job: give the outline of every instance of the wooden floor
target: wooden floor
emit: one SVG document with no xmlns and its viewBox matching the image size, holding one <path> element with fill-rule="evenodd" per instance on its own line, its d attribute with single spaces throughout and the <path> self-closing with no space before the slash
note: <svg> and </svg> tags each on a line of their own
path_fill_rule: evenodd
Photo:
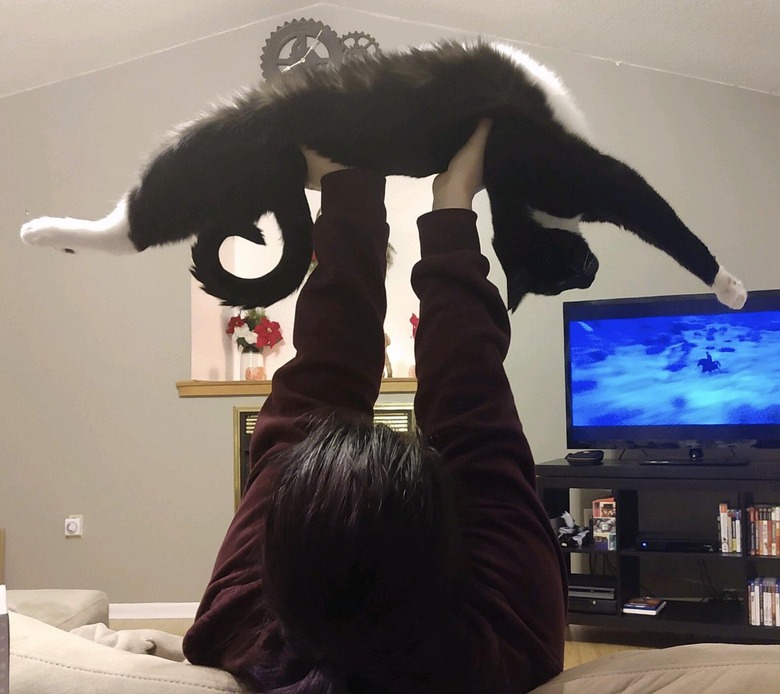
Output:
<svg viewBox="0 0 780 694">
<path fill-rule="evenodd" d="M 649 642 L 644 638 L 640 638 L 627 634 L 617 634 L 601 629 L 591 629 L 579 626 L 570 626 L 567 630 L 564 657 L 564 669 L 569 669 L 607 655 L 622 651 L 663 647 L 668 644 L 658 642 Z"/>
<path fill-rule="evenodd" d="M 638 649 L 659 648 L 676 644 L 669 641 L 659 640 L 658 636 L 651 637 L 646 635 L 628 634 L 578 626 L 571 626 L 567 631 L 567 637 L 564 660 L 564 668 L 568 669 L 616 652 Z M 109 625 L 113 630 L 131 629 L 156 629 L 174 634 L 184 635 L 191 624 L 192 619 L 136 620 L 114 620 Z"/>
</svg>

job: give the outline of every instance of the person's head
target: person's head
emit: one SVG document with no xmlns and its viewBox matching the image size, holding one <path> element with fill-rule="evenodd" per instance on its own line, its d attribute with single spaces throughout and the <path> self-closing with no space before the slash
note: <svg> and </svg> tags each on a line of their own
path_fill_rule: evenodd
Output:
<svg viewBox="0 0 780 694">
<path fill-rule="evenodd" d="M 336 674 L 344 682 L 383 684 L 404 670 L 406 658 L 446 603 L 461 551 L 453 492 L 437 454 L 414 437 L 372 423 L 340 422 L 330 419 L 313 430 L 306 439 L 281 454 L 279 483 L 268 510 L 263 561 L 267 602 L 279 620 L 286 638 L 313 662 Z"/>
</svg>

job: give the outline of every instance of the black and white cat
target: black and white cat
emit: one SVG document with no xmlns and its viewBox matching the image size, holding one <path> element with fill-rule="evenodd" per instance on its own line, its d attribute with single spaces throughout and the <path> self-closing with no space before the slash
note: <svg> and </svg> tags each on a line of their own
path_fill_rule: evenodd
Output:
<svg viewBox="0 0 780 694">
<path fill-rule="evenodd" d="M 514 310 L 526 293 L 553 295 L 571 288 L 591 286 L 599 264 L 578 229 L 581 222 L 607 222 L 622 226 L 670 256 L 714 290 L 720 302 L 737 309 L 747 300 L 743 284 L 722 268 L 704 244 L 682 223 L 668 203 L 632 168 L 589 145 L 585 120 L 556 76 L 521 51 L 479 40 L 467 44 L 445 42 L 428 47 L 352 59 L 337 68 L 299 66 L 279 78 L 237 95 L 233 101 L 179 128 L 172 140 L 151 159 L 139 182 L 106 218 L 94 221 L 44 217 L 23 225 L 21 239 L 30 244 L 74 250 L 93 248 L 120 253 L 194 238 L 192 272 L 206 291 L 227 304 L 246 307 L 267 306 L 293 293 L 304 279 L 311 260 L 311 215 L 304 193 L 306 166 L 300 147 L 304 145 L 342 164 L 374 170 L 386 175 L 422 177 L 443 171 L 482 116 L 494 119 L 485 154 L 484 178 L 492 212 L 495 250 L 507 278 L 509 308 Z M 232 275 L 220 265 L 218 250 L 224 239 L 236 235 L 260 244 L 264 242 L 256 220 L 270 211 L 277 217 L 284 246 L 279 264 L 262 277 L 245 279 Z"/>
</svg>

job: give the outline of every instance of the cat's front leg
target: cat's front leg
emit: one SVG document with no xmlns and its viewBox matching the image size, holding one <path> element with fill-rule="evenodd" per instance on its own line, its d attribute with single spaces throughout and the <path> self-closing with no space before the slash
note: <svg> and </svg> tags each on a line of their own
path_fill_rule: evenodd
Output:
<svg viewBox="0 0 780 694">
<path fill-rule="evenodd" d="M 31 220 L 22 226 L 20 233 L 22 241 L 30 245 L 53 248 L 73 252 L 83 250 L 96 250 L 116 254 L 138 253 L 138 250 L 130 239 L 130 226 L 128 221 L 126 200 L 122 199 L 111 213 L 102 219 L 93 221 L 69 218 L 43 217 Z"/>
<path fill-rule="evenodd" d="M 718 299 L 723 304 L 733 309 L 741 309 L 747 301 L 747 292 L 742 282 L 735 277 L 724 268 L 721 265 L 712 285 Z"/>
<path fill-rule="evenodd" d="M 747 293 L 742 282 L 725 270 L 705 244 L 685 225 L 665 199 L 653 189 L 641 175 L 622 162 L 593 150 L 588 174 L 572 180 L 571 191 L 579 196 L 586 221 L 608 222 L 624 227 L 646 242 L 665 253 L 712 288 L 720 302 L 733 309 L 740 309 L 746 303 Z"/>
</svg>

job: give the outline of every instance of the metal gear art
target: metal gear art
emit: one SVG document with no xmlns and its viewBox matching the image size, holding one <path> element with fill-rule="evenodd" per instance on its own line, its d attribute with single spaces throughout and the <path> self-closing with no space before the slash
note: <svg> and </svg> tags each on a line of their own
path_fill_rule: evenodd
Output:
<svg viewBox="0 0 780 694">
<path fill-rule="evenodd" d="M 267 79 L 293 69 L 298 65 L 317 65 L 328 63 L 338 66 L 342 64 L 343 52 L 341 40 L 335 32 L 323 23 L 313 20 L 300 19 L 287 22 L 275 30 L 269 37 L 261 53 L 261 69 L 263 76 Z"/>
<path fill-rule="evenodd" d="M 343 59 L 345 60 L 357 57 L 362 57 L 373 56 L 379 52 L 379 45 L 375 38 L 368 34 L 363 32 L 351 32 L 342 36 L 341 41 L 343 52 Z"/>
</svg>

